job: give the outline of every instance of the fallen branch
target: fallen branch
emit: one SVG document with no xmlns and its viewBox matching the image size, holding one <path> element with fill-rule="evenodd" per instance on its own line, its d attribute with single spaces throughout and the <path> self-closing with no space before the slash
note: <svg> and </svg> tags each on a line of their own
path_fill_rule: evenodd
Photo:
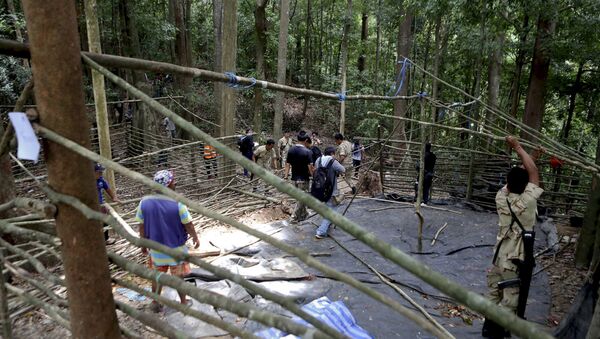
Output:
<svg viewBox="0 0 600 339">
<path fill-rule="evenodd" d="M 210 263 L 220 258 L 233 253 L 250 246 L 264 240 L 259 238 L 245 245 L 232 249 L 221 254 L 216 257 L 206 261 L 206 262 Z M 268 233 L 269 237 L 283 230 L 283 228 L 280 228 L 270 233 Z"/>
<path fill-rule="evenodd" d="M 356 196 L 356 198 L 361 199 L 376 201 L 379 201 L 388 203 L 399 204 L 407 206 L 414 207 L 414 203 L 397 201 L 378 198 L 365 197 L 361 196 Z M 435 210 L 444 211 L 456 214 L 462 215 L 463 213 L 461 212 L 443 208 L 431 206 L 427 205 L 429 206 L 421 206 L 427 209 L 431 209 Z"/>
<path fill-rule="evenodd" d="M 449 332 L 438 322 L 434 319 L 431 316 L 423 307 L 418 304 L 400 288 L 391 282 L 391 279 L 389 279 L 382 274 L 376 269 L 351 251 L 341 243 L 334 237 L 330 236 L 339 246 L 352 256 L 359 261 L 377 275 L 379 279 L 387 285 L 391 287 L 395 290 L 406 300 L 424 315 L 426 319 L 430 322 L 444 334 L 444 338 L 450 338 L 455 339 L 455 337 Z"/>
<path fill-rule="evenodd" d="M 281 200 L 280 200 L 255 193 L 250 192 L 241 190 L 234 188 L 226 188 L 228 189 L 235 192 L 247 195 L 253 197 L 271 202 L 276 204 L 280 204 L 281 202 Z"/>
<path fill-rule="evenodd" d="M 456 253 L 460 252 L 467 249 L 476 248 L 489 247 L 493 247 L 496 245 L 492 244 L 482 244 L 478 245 L 473 245 L 462 247 L 461 248 L 450 251 L 445 254 L 447 256 L 452 255 Z"/>
<path fill-rule="evenodd" d="M 434 245 L 438 237 L 445 228 L 447 227 L 448 223 L 446 222 L 435 234 L 433 239 L 431 243 L 431 246 L 435 246 Z"/>
</svg>

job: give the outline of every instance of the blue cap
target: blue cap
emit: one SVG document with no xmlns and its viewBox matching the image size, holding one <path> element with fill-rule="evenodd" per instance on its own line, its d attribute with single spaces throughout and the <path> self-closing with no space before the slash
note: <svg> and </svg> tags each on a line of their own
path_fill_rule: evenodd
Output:
<svg viewBox="0 0 600 339">
<path fill-rule="evenodd" d="M 105 170 L 105 166 L 104 168 L 100 163 L 96 163 L 94 167 L 95 171 L 98 172 L 103 172 Z"/>
</svg>

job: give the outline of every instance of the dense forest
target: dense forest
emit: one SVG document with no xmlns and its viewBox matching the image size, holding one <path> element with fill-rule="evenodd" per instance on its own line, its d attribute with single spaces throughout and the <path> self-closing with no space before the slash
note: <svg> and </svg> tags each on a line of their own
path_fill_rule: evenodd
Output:
<svg viewBox="0 0 600 339">
<path fill-rule="evenodd" d="M 237 49 L 235 74 L 277 82 L 278 54 L 287 46 L 285 81 L 289 85 L 339 93 L 343 80 L 349 94 L 393 94 L 404 56 L 445 81 L 522 120 L 542 132 L 590 155 L 595 153 L 600 118 L 597 112 L 599 97 L 598 74 L 600 34 L 600 4 L 596 1 L 396 1 L 374 0 L 335 1 L 329 0 L 253 1 L 237 1 Z M 137 57 L 226 72 L 220 66 L 223 8 L 227 1 L 100 0 L 97 4 L 103 53 Z M 143 74 L 144 80 L 155 85 L 154 94 L 185 93 L 187 107 L 202 116 L 217 120 L 212 83 L 174 78 L 159 74 Z M 325 126 L 333 131 L 338 130 L 340 103 L 287 95 L 285 103 L 285 129 L 295 129 L 303 125 Z M 258 130 L 272 132 L 273 114 L 277 107 L 274 92 L 241 91 L 238 101 L 238 129 L 252 125 Z M 346 102 L 346 132 L 358 135 L 374 134 L 377 123 L 366 116 L 366 110 L 385 111 L 406 109 L 400 101 L 395 107 L 389 102 L 357 102 Z M 27 65 L 8 57 L 1 57 L 0 98 L 4 104 L 13 103 L 28 77 Z M 445 102 L 466 101 L 456 91 L 428 80 L 423 74 L 408 66 L 406 84 L 399 94 L 425 92 Z M 0 9 L 0 34 L 2 38 L 22 40 L 27 38 L 24 21 L 18 2 L 6 0 Z M 79 0 L 81 47 L 87 49 L 84 2 Z M 288 5 L 289 28 L 281 25 L 281 3 Z M 124 99 L 125 94 L 108 86 L 108 100 Z M 87 93 L 91 99 L 91 81 Z M 131 78 L 135 75 L 120 74 Z"/>
</svg>

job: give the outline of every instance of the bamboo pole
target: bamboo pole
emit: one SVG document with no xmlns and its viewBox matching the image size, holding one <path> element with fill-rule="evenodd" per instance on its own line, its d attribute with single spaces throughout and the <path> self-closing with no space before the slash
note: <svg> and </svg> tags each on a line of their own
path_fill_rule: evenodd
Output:
<svg viewBox="0 0 600 339">
<path fill-rule="evenodd" d="M 584 159 L 579 156 L 576 151 L 561 144 L 557 141 L 550 138 L 546 138 L 541 132 L 527 125 L 506 113 L 490 106 L 486 103 L 457 87 L 450 84 L 434 75 L 418 65 L 410 61 L 418 69 L 422 72 L 428 75 L 447 86 L 476 101 L 486 110 L 499 116 L 512 125 L 526 131 L 529 134 L 538 139 L 538 141 L 544 141 L 548 144 L 555 146 L 559 149 L 566 151 L 577 158 Z"/>
<path fill-rule="evenodd" d="M 108 105 L 120 103 L 132 103 L 139 102 L 142 100 L 136 99 L 128 99 L 130 100 L 125 100 L 107 101 L 106 104 Z M 183 96 L 169 96 L 165 97 L 153 97 L 154 100 L 167 100 L 183 98 Z M 31 105 L 23 105 L 22 108 L 35 108 L 38 106 L 33 104 Z M 0 105 L 0 108 L 11 108 L 15 106 L 16 105 Z M 95 103 L 87 103 L 84 105 L 89 106 L 95 106 Z M 112 126 L 120 126 L 120 124 L 116 124 Z M 96 128 L 92 128 L 93 131 Z M 0 44 L 2 43 L 1 41 Z"/>
<path fill-rule="evenodd" d="M 424 188 L 425 160 L 425 148 L 427 140 L 426 139 L 426 131 L 424 125 L 420 125 L 420 131 L 421 137 L 420 148 L 418 188 L 417 197 L 415 204 L 415 213 L 419 216 L 418 237 L 418 245 L 419 251 L 421 251 L 422 243 L 423 219 L 421 212 L 421 204 L 423 200 Z M 425 111 L 423 101 L 421 98 L 419 102 L 420 106 L 420 117 L 423 122 L 425 119 Z"/>
<path fill-rule="evenodd" d="M 109 159 L 112 158 L 109 124 L 107 105 L 106 101 L 105 84 L 103 75 L 92 69 L 92 81 L 94 100 L 96 115 L 97 131 L 99 142 L 99 146 L 100 154 Z M 102 53 L 100 37 L 100 32 L 97 13 L 97 5 L 96 0 L 84 0 L 85 15 L 87 32 L 88 43 L 90 52 L 100 54 Z M 115 180 L 113 170 L 106 170 L 106 178 L 113 191 L 116 192 Z"/>
<path fill-rule="evenodd" d="M 226 83 L 232 81 L 225 74 L 201 69 L 181 66 L 168 63 L 151 61 L 142 59 L 130 58 L 105 54 L 97 54 L 86 52 L 82 53 L 95 61 L 106 67 L 128 68 L 134 70 L 153 72 L 164 72 L 190 76 L 200 78 L 204 80 Z M 339 100 L 337 94 L 295 87 L 244 77 L 236 76 L 234 81 L 242 85 L 254 85 L 266 89 L 276 90 L 299 95 L 306 95 L 319 98 L 333 100 Z M 16 57 L 29 58 L 29 46 L 26 44 L 4 39 L 0 39 L 0 54 L 10 55 Z M 400 100 L 409 100 L 418 98 L 418 95 L 406 96 L 357 95 L 346 96 L 346 100 L 383 100 L 387 101 Z"/>
<path fill-rule="evenodd" d="M 385 176 L 384 175 L 384 158 L 383 154 L 384 150 L 383 148 L 386 145 L 381 142 L 382 132 L 382 128 L 381 124 L 378 124 L 377 137 L 377 142 L 379 145 L 379 174 L 382 187 L 382 194 L 385 194 L 384 189 L 384 180 Z"/>
<path fill-rule="evenodd" d="M 144 100 L 148 105 L 162 114 L 169 117 L 175 124 L 186 130 L 192 135 L 210 144 L 220 153 L 247 168 L 253 173 L 275 187 L 280 191 L 289 195 L 311 208 L 375 250 L 383 256 L 417 276 L 437 289 L 449 295 L 473 310 L 479 312 L 513 332 L 527 338 L 548 338 L 548 334 L 540 331 L 535 325 L 519 318 L 513 313 L 499 307 L 484 297 L 463 287 L 431 269 L 402 251 L 379 239 L 365 229 L 329 208 L 307 193 L 303 192 L 249 160 L 191 124 L 163 106 L 153 100 L 142 92 L 85 56 L 82 56 L 85 62 L 102 73 L 113 82 L 127 91 L 134 96 Z M 44 129 L 44 133 L 47 137 L 54 132 Z M 97 157 L 92 153 L 91 157 Z M 75 148 L 76 144 L 71 142 Z"/>
<path fill-rule="evenodd" d="M 84 154 L 97 159 L 108 166 L 112 166 L 115 171 L 140 181 L 168 196 L 184 203 L 190 208 L 202 214 L 230 225 L 262 240 L 288 253 L 294 254 L 297 258 L 309 266 L 317 269 L 334 279 L 344 282 L 394 310 L 411 320 L 427 331 L 437 336 L 441 334 L 427 322 L 396 301 L 368 287 L 349 275 L 339 272 L 315 259 L 305 250 L 288 244 L 273 237 L 256 230 L 231 218 L 207 209 L 202 205 L 168 189 L 146 177 L 123 167 L 113 162 L 104 161 L 100 156 L 69 141 L 63 145 L 83 155 Z M 112 225 L 117 232 L 131 242 L 143 241 L 146 239 L 132 239 L 125 230 L 121 228 L 119 223 L 111 217 L 93 210 L 83 204 L 73 197 L 67 196 L 54 191 L 48 187 L 42 187 L 43 191 L 53 200 L 68 204 L 83 213 L 89 218 L 102 221 Z M 179 252 L 169 252 L 177 257 L 186 258 L 193 263 L 197 263 L 199 259 Z M 55 140 L 65 139 L 58 136 Z M 48 130 L 49 136 L 54 134 Z"/>
<path fill-rule="evenodd" d="M 433 126 L 445 129 L 463 132 L 475 135 L 483 136 L 495 140 L 503 140 L 506 138 L 487 133 L 464 128 L 441 125 L 409 118 L 388 115 L 370 111 L 368 114 L 394 119 L 408 121 L 423 125 Z M 599 175 L 600 171 L 600 166 L 593 164 L 588 161 L 580 161 L 574 160 L 565 155 L 552 152 L 547 150 L 547 154 L 556 156 L 568 163 L 580 168 L 594 173 L 595 175 Z M 522 140 L 521 143 L 529 147 L 535 148 L 536 146 L 526 141 Z"/>
<path fill-rule="evenodd" d="M 364 265 L 370 270 L 377 275 L 378 278 L 387 285 L 391 287 L 396 291 L 406 300 L 414 307 L 430 322 L 444 334 L 443 338 L 454 339 L 456 338 L 442 325 L 434 319 L 431 316 L 422 306 L 417 303 L 400 288 L 392 283 L 391 279 L 384 275 L 368 263 L 363 259 L 351 251 L 334 237 L 331 238 L 343 249 L 349 254 L 355 258 Z"/>
</svg>

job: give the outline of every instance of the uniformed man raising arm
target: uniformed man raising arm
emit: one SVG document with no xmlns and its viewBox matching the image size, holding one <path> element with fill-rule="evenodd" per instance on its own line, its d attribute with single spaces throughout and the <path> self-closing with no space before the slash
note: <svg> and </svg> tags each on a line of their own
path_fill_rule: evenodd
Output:
<svg viewBox="0 0 600 339">
<path fill-rule="evenodd" d="M 523 167 L 514 167 L 507 173 L 507 185 L 498 191 L 496 198 L 496 205 L 499 218 L 499 230 L 494 250 L 493 265 L 488 274 L 489 297 L 493 302 L 508 308 L 523 318 L 534 259 L 533 256 L 534 226 L 536 222 L 537 202 L 543 191 L 539 186 L 539 173 L 534 160 L 522 147 L 517 138 L 508 135 L 505 140 L 509 146 L 514 149 L 523 163 Z M 489 338 L 503 338 L 510 334 L 494 322 L 486 319 L 482 332 L 483 336 Z"/>
</svg>

